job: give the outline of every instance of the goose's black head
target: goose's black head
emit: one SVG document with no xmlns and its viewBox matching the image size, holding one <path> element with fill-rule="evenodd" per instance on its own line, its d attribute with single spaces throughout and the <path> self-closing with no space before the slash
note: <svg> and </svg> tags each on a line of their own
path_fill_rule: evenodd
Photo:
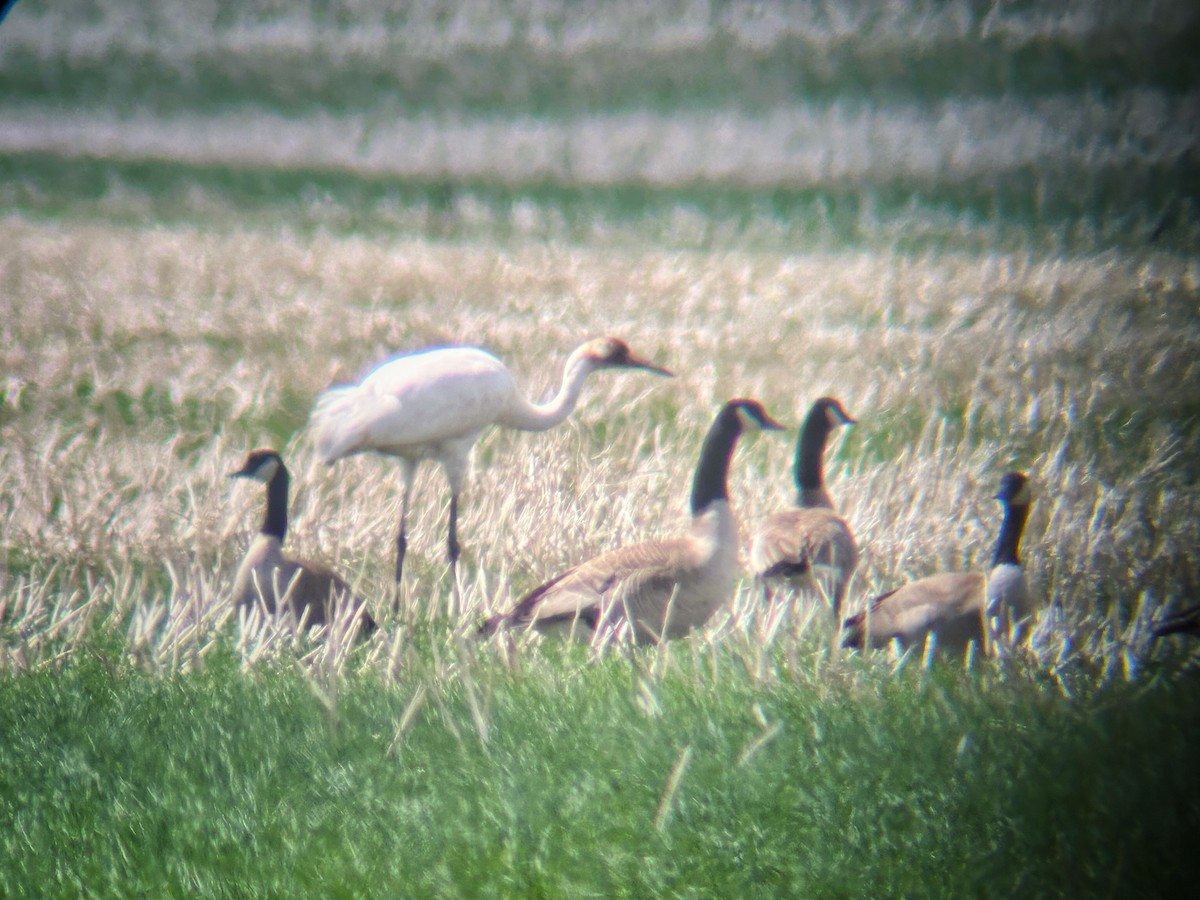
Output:
<svg viewBox="0 0 1200 900">
<path fill-rule="evenodd" d="M 239 470 L 229 473 L 230 478 L 242 477 L 255 479 L 269 484 L 277 473 L 284 465 L 280 456 L 276 451 L 269 449 L 259 449 L 250 453 Z"/>
<path fill-rule="evenodd" d="M 1026 476 L 1019 472 L 1008 472 L 1001 478 L 1000 487 L 996 497 L 1004 506 L 1004 517 L 993 561 L 993 566 L 1003 564 L 1020 565 L 1019 550 L 1022 535 L 1029 512 L 1032 495 L 1030 484 Z"/>
<path fill-rule="evenodd" d="M 1025 474 L 1018 472 L 1009 472 L 1002 477 L 999 490 L 995 498 L 1008 506 L 1028 506 L 1033 498 L 1028 478 Z"/>
<path fill-rule="evenodd" d="M 736 399 L 728 402 L 723 408 L 719 417 L 725 425 L 737 434 L 762 430 L 784 430 L 784 426 L 768 414 L 762 404 L 752 399 Z"/>
<path fill-rule="evenodd" d="M 783 430 L 784 426 L 772 418 L 758 401 L 746 399 L 734 399 L 725 404 L 718 414 L 705 439 L 693 483 L 691 507 L 694 516 L 700 515 L 712 503 L 719 500 L 728 501 L 728 495 L 726 482 L 730 460 L 738 437 L 745 432 L 767 430 Z"/>
<path fill-rule="evenodd" d="M 272 449 L 258 449 L 248 455 L 241 469 L 228 475 L 232 478 L 251 478 L 266 484 L 267 505 L 265 518 L 261 529 L 264 534 L 275 536 L 282 543 L 287 533 L 287 506 L 289 486 L 289 478 L 287 470 L 279 454 Z"/>
<path fill-rule="evenodd" d="M 823 416 L 828 425 L 830 430 L 840 426 L 856 424 L 856 420 L 848 414 L 839 400 L 832 397 L 822 397 L 814 402 L 809 414 L 811 416 Z"/>
<path fill-rule="evenodd" d="M 821 397 L 812 404 L 801 428 L 797 443 L 795 461 L 795 478 L 799 493 L 799 506 L 833 506 L 825 490 L 823 471 L 825 450 L 828 437 L 836 428 L 857 422 L 846 411 L 840 401 L 832 397 Z"/>
</svg>

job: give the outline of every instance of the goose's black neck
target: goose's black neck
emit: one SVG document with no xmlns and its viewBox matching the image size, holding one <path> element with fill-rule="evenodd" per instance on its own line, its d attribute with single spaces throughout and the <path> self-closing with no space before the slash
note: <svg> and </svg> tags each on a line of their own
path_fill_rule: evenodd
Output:
<svg viewBox="0 0 1200 900">
<path fill-rule="evenodd" d="M 694 478 L 691 497 L 691 508 L 693 516 L 699 516 L 712 503 L 719 500 L 728 501 L 727 480 L 729 464 L 738 438 L 742 430 L 736 409 L 727 406 L 716 418 L 704 441 Z"/>
<path fill-rule="evenodd" d="M 289 476 L 286 468 L 281 462 L 266 487 L 267 503 L 265 516 L 261 530 L 263 534 L 274 536 L 282 543 L 285 538 L 288 524 L 287 513 L 289 486 Z"/>
<path fill-rule="evenodd" d="M 795 481 L 802 497 L 807 492 L 820 492 L 824 489 L 823 468 L 823 459 L 828 437 L 832 429 L 826 409 L 815 405 L 805 419 L 797 445 L 795 460 Z"/>
<path fill-rule="evenodd" d="M 1029 504 L 1005 504 L 1005 514 L 993 562 L 993 566 L 1004 564 L 1020 565 L 1019 554 L 1019 547 L 1029 510 Z"/>
</svg>

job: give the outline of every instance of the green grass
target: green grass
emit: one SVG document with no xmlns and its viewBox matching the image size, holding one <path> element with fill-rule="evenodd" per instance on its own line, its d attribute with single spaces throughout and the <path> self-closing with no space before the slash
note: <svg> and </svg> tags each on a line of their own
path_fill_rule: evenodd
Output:
<svg viewBox="0 0 1200 900">
<path fill-rule="evenodd" d="M 201 672 L 157 678 L 129 665 L 118 652 L 104 647 L 81 650 L 68 664 L 0 681 L 0 891 L 9 896 L 43 893 L 212 895 L 463 896 L 663 895 L 766 896 L 966 895 L 1029 896 L 1171 895 L 1198 874 L 1189 846 L 1200 821 L 1200 777 L 1192 761 L 1200 730 L 1196 672 L 1148 674 L 1142 684 L 1087 689 L 1071 698 L 1025 673 L 905 670 L 901 677 L 857 679 L 854 665 L 818 678 L 797 670 L 771 686 L 678 665 L 652 680 L 618 656 L 590 663 L 571 653 L 529 658 L 523 671 L 483 665 L 474 684 L 410 672 L 385 688 L 367 672 L 342 678 L 334 700 L 319 698 L 296 668 L 285 666 L 245 673 L 229 649 L 213 651 Z M 423 699 L 401 734 L 398 727 L 419 691 Z M 675 791 L 666 788 L 682 758 Z M 471 713 L 470 690 L 483 712 Z"/>
</svg>

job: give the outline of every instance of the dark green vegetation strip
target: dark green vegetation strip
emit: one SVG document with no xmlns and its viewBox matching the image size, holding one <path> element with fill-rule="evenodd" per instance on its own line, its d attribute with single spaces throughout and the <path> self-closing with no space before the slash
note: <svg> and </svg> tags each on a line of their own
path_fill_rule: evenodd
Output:
<svg viewBox="0 0 1200 900">
<path fill-rule="evenodd" d="M 433 687 L 407 733 L 394 742 L 397 724 L 417 684 L 385 692 L 370 679 L 345 678 L 331 712 L 292 669 L 240 673 L 231 654 L 216 654 L 204 672 L 161 679 L 132 669 L 103 648 L 56 669 L 0 680 L 0 894 L 178 895 L 527 896 L 676 894 L 699 887 L 721 896 L 1167 896 L 1182 892 L 1200 873 L 1191 845 L 1200 821 L 1200 773 L 1193 760 L 1200 738 L 1200 681 L 1191 670 L 1169 686 L 1151 673 L 1137 686 L 1115 685 L 1065 700 L 1051 683 L 950 670 L 888 674 L 757 689 L 747 680 L 673 674 L 643 690 L 624 660 L 523 675 L 487 670 L 487 745 L 480 740 L 462 686 Z M 665 786 L 689 747 L 669 809 L 661 810 Z"/>
<path fill-rule="evenodd" d="M 658 188 L 639 183 L 609 186 L 405 179 L 330 169 L 231 167 L 160 160 L 127 161 L 47 154 L 0 153 L 0 204 L 36 215 L 129 224 L 201 222 L 206 227 L 276 227 L 282 221 L 297 232 L 382 233 L 499 241 L 532 237 L 582 243 L 622 242 L 702 249 L 729 247 L 822 249 L 884 246 L 895 252 L 959 251 L 976 253 L 1022 251 L 1036 245 L 1042 253 L 1090 252 L 1103 247 L 1143 247 L 1153 232 L 1161 248 L 1190 246 L 1198 227 L 1178 198 L 1200 195 L 1200 170 L 1186 163 L 1090 173 L 1084 186 L 1069 172 L 1017 170 L 977 181 L 918 183 L 901 180 L 867 186 L 857 183 L 760 189 L 731 184 L 698 183 L 678 188 Z M 517 211 L 533 207 L 542 226 L 519 225 Z M 674 212 L 702 219 L 703 228 L 678 228 Z"/>
<path fill-rule="evenodd" d="M 760 28 L 757 37 L 740 38 L 716 20 L 691 24 L 685 35 L 666 39 L 668 13 L 620 22 L 621 11 L 610 11 L 609 29 L 592 32 L 583 16 L 571 23 L 498 6 L 489 13 L 477 9 L 474 30 L 455 21 L 451 9 L 441 22 L 416 22 L 428 43 L 413 38 L 408 6 L 367 23 L 361 7 L 332 13 L 321 4 L 295 4 L 289 20 L 279 21 L 272 11 L 247 9 L 244 22 L 202 13 L 188 27 L 188 5 L 121 25 L 100 18 L 104 40 L 52 45 L 11 36 L 0 59 L 0 95 L 32 104 L 87 107 L 119 104 L 162 113 L 217 110 L 236 102 L 301 116 L 329 109 L 413 112 L 561 115 L 582 111 L 681 110 L 727 106 L 757 111 L 796 102 L 928 103 L 944 97 L 1032 97 L 1081 92 L 1117 92 L 1142 87 L 1182 93 L 1193 89 L 1200 75 L 1195 47 L 1200 39 L 1200 14 L 1182 3 L 1144 21 L 1104 9 L 1062 25 L 1055 9 L 1023 23 L 1019 12 L 1005 28 L 1005 10 L 984 4 L 976 21 L 956 28 L 922 18 L 940 14 L 900 7 L 901 22 L 891 20 L 897 9 L 832 3 L 793 18 L 794 29 Z M 660 36 L 646 43 L 646 25 Z M 16 10 L 22 22 L 36 10 Z"/>
</svg>

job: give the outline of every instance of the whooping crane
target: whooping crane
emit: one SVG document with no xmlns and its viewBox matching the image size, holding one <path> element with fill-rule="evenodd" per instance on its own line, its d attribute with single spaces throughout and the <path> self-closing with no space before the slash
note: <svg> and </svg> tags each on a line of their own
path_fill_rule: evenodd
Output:
<svg viewBox="0 0 1200 900">
<path fill-rule="evenodd" d="M 559 392 L 545 404 L 533 403 L 520 392 L 506 366 L 492 354 L 474 347 L 433 348 L 399 355 L 379 365 L 358 384 L 330 389 L 319 397 L 310 423 L 319 454 L 328 463 L 356 453 L 371 451 L 400 458 L 404 486 L 396 548 L 396 582 L 400 581 L 407 543 L 406 528 L 409 501 L 417 465 L 421 460 L 434 459 L 442 465 L 451 491 L 447 550 L 453 575 L 460 552 L 457 534 L 458 501 L 470 451 L 483 429 L 492 424 L 528 431 L 544 431 L 561 422 L 574 409 L 588 374 L 601 369 L 640 369 L 669 376 L 673 373 L 635 355 L 624 341 L 611 337 L 589 340 L 569 355 Z"/>
</svg>

